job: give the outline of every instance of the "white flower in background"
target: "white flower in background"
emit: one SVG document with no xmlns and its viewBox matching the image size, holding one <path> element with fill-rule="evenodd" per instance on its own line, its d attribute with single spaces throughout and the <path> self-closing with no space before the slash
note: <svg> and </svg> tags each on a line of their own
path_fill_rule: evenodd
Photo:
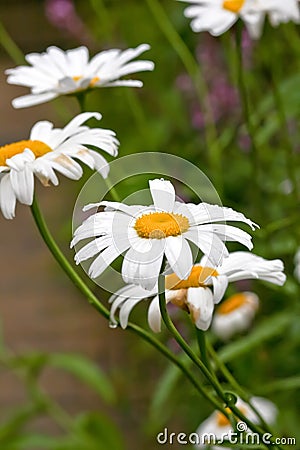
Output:
<svg viewBox="0 0 300 450">
<path fill-rule="evenodd" d="M 300 248 L 299 248 L 295 255 L 294 260 L 295 267 L 294 271 L 294 275 L 296 279 L 300 282 Z"/>
<path fill-rule="evenodd" d="M 228 419 L 220 411 L 215 411 L 203 422 L 201 423 L 196 432 L 198 436 L 199 442 L 194 448 L 207 448 L 208 443 L 202 442 L 210 436 L 215 436 L 215 439 L 222 439 L 226 433 L 228 435 L 235 433 Z M 270 401 L 261 397 L 252 397 L 250 401 L 254 408 L 258 410 L 265 422 L 271 425 L 276 421 L 278 411 L 275 405 Z M 249 405 L 240 399 L 238 399 L 236 406 L 244 416 L 255 424 L 260 424 L 260 420 L 259 418 Z M 212 445 L 210 448 L 213 450 L 231 450 L 228 447 Z M 229 407 L 226 411 L 230 412 Z M 248 429 L 248 433 L 252 432 Z"/>
<path fill-rule="evenodd" d="M 192 4 L 192 6 L 188 6 L 184 12 L 185 16 L 192 19 L 191 27 L 194 32 L 208 31 L 212 36 L 219 36 L 225 32 L 240 18 L 243 20 L 252 38 L 258 38 L 261 33 L 261 30 L 264 18 L 264 13 L 258 6 L 258 0 L 179 0 Z"/>
<path fill-rule="evenodd" d="M 119 49 L 112 49 L 100 52 L 89 60 L 89 50 L 84 46 L 74 49 L 64 51 L 54 46 L 48 47 L 45 53 L 30 53 L 24 58 L 31 66 L 21 66 L 6 70 L 8 83 L 31 88 L 31 94 L 14 99 L 12 103 L 15 108 L 21 108 L 39 104 L 49 101 L 61 95 L 74 94 L 91 88 L 115 86 L 127 86 L 140 87 L 144 84 L 138 80 L 119 79 L 122 77 L 134 73 L 144 71 L 150 71 L 154 69 L 154 62 L 145 60 L 131 61 L 150 48 L 148 44 L 143 44 L 134 49 L 128 49 L 123 51 Z"/>
<path fill-rule="evenodd" d="M 91 118 L 101 119 L 101 114 L 88 112 L 78 115 L 67 125 L 63 129 L 53 128 L 53 123 L 46 121 L 41 121 L 36 123 L 31 130 L 29 139 L 5 145 L 0 148 L 0 208 L 5 218 L 12 219 L 15 215 L 16 200 L 26 205 L 31 205 L 33 201 L 34 189 L 34 174 L 44 186 L 48 186 L 49 182 L 56 186 L 59 182 L 55 171 L 59 172 L 70 179 L 77 180 L 82 176 L 82 168 L 74 158 L 86 164 L 92 169 L 98 170 L 105 179 L 109 171 L 109 166 L 106 160 L 97 151 L 89 149 L 86 145 L 92 145 L 116 157 L 119 143 L 112 130 L 97 128 L 91 128 L 81 125 Z"/>
<path fill-rule="evenodd" d="M 246 222 L 254 230 L 255 224 L 240 213 L 228 208 L 202 203 L 197 205 L 181 203 L 175 200 L 175 190 L 170 181 L 156 179 L 149 181 L 151 194 L 154 204 L 148 207 L 142 206 L 128 206 L 124 204 L 115 202 L 102 202 L 86 206 L 84 210 L 102 206 L 106 207 L 104 212 L 98 212 L 89 217 L 75 232 L 71 247 L 81 241 L 88 238 L 95 238 L 77 252 L 75 259 L 78 264 L 98 254 L 89 269 L 89 275 L 93 278 L 97 277 L 120 255 L 125 252 L 122 268 L 122 275 L 125 282 L 137 284 L 147 289 L 152 289 L 157 282 L 162 267 L 164 255 L 172 270 L 182 280 L 187 279 L 193 267 L 193 258 L 190 243 L 196 245 L 204 254 L 208 255 L 213 264 L 218 265 L 228 253 L 223 241 L 237 241 L 252 249 L 251 236 L 238 228 L 217 222 L 234 221 Z"/>
<path fill-rule="evenodd" d="M 261 4 L 261 7 L 265 12 L 268 16 L 271 24 L 275 27 L 282 23 L 286 23 L 292 21 L 296 23 L 300 23 L 300 11 L 299 7 L 298 0 L 285 0 L 284 2 L 281 0 L 260 0 Z"/>
<path fill-rule="evenodd" d="M 234 252 L 224 259 L 222 264 L 215 269 L 206 262 L 208 258 L 203 258 L 200 264 L 194 265 L 189 277 L 185 280 L 181 280 L 174 274 L 167 275 L 165 279 L 166 297 L 166 302 L 171 303 L 189 312 L 192 320 L 198 329 L 207 330 L 211 323 L 215 304 L 222 299 L 229 282 L 250 279 L 261 279 L 279 285 L 283 284 L 286 278 L 283 272 L 283 263 L 279 260 L 266 260 L 249 252 Z M 153 290 L 149 291 L 139 286 L 127 285 L 115 293 L 110 299 L 112 305 L 110 314 L 112 323 L 117 323 L 115 316 L 117 309 L 120 309 L 119 315 L 121 327 L 126 328 L 132 308 L 144 299 L 154 297 L 150 304 L 148 311 L 148 322 L 153 332 L 159 332 L 161 327 L 161 319 L 157 285 Z M 249 294 L 249 298 L 236 298 L 229 304 L 225 302 L 220 306 L 219 310 L 223 309 L 223 313 L 228 315 L 227 320 L 230 320 L 230 313 L 239 306 L 240 310 L 232 316 L 228 327 L 233 326 L 241 328 L 249 323 L 255 312 L 254 306 L 256 299 Z M 226 322 L 223 326 L 224 332 L 229 333 Z M 213 290 L 209 289 L 212 285 Z"/>
<path fill-rule="evenodd" d="M 234 334 L 248 330 L 259 307 L 259 299 L 257 295 L 251 292 L 241 292 L 236 294 L 235 294 L 222 302 L 215 312 L 212 323 L 212 330 L 219 338 L 225 341 L 231 338 Z"/>
<path fill-rule="evenodd" d="M 300 19 L 299 11 L 298 0 L 287 0 L 283 2 L 282 0 L 179 0 L 193 4 L 186 8 L 184 13 L 186 17 L 192 19 L 191 26 L 192 30 L 196 32 L 207 31 L 214 36 L 219 36 L 228 30 L 239 18 L 243 20 L 251 37 L 257 40 L 261 35 L 265 16 L 268 15 L 272 25 L 276 26 L 283 22 L 293 21 L 298 23 Z"/>
</svg>

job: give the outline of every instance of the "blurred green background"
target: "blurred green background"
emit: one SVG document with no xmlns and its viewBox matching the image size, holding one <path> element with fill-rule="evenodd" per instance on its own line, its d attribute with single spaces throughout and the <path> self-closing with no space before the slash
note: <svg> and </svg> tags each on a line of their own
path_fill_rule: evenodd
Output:
<svg viewBox="0 0 300 450">
<path fill-rule="evenodd" d="M 280 289 L 257 282 L 230 288 L 228 295 L 239 288 L 255 290 L 261 300 L 260 311 L 249 334 L 238 338 L 226 345 L 216 341 L 216 347 L 239 381 L 254 394 L 269 397 L 278 407 L 280 412 L 276 429 L 279 435 L 300 438 L 298 424 L 300 400 L 299 356 L 300 352 L 299 283 L 293 276 L 294 266 L 293 259 L 300 242 L 299 213 L 299 186 L 300 37 L 299 26 L 287 24 L 273 30 L 267 23 L 261 41 L 252 42 L 244 31 L 242 38 L 245 78 L 257 150 L 256 159 L 245 124 L 238 87 L 238 64 L 234 29 L 219 38 L 213 38 L 206 33 L 194 34 L 183 15 L 184 5 L 173 0 L 153 1 L 52 0 L 23 2 L 1 0 L 0 17 L 3 26 L 23 53 L 40 52 L 52 44 L 67 49 L 86 44 L 92 54 L 111 47 L 126 48 L 149 42 L 152 49 L 140 58 L 155 61 L 155 72 L 137 74 L 145 82 L 142 89 L 119 88 L 99 89 L 87 95 L 88 110 L 102 112 L 101 126 L 115 130 L 121 143 L 120 156 L 140 152 L 167 152 L 187 159 L 199 167 L 214 183 L 224 205 L 233 207 L 260 224 L 261 229 L 254 235 L 254 251 L 263 257 L 284 259 L 288 278 L 286 285 Z M 168 426 L 170 431 L 192 433 L 212 409 L 165 360 L 146 344 L 127 332 L 109 329 L 108 324 L 81 298 L 49 255 L 36 231 L 28 208 L 18 205 L 16 219 L 10 222 L 0 218 L 1 245 L 1 295 L 0 310 L 3 336 L 0 379 L 0 447 L 4 450 L 28 450 L 153 449 L 162 447 L 156 442 L 156 434 Z M 3 70 L 16 65 L 17 50 L 7 46 L 3 29 L 0 50 L 1 131 L 0 140 L 2 144 L 27 137 L 31 126 L 40 119 L 54 120 L 56 126 L 62 126 L 79 111 L 75 98 L 67 98 L 24 110 L 13 110 L 10 101 L 28 90 L 6 84 Z M 42 207 L 51 229 L 70 260 L 73 254 L 69 249 L 73 206 L 82 186 L 92 173 L 85 169 L 85 177 L 78 183 L 61 178 L 60 188 L 48 190 L 36 185 Z M 122 183 L 122 197 L 148 185 L 144 177 Z M 187 337 L 193 340 L 192 330 L 184 313 L 176 313 L 175 320 Z M 145 304 L 135 310 L 132 318 L 146 326 Z M 179 351 L 165 333 L 160 338 Z M 107 295 L 98 289 L 99 295 L 106 299 Z M 294 186 L 291 171 L 296 179 Z"/>
</svg>

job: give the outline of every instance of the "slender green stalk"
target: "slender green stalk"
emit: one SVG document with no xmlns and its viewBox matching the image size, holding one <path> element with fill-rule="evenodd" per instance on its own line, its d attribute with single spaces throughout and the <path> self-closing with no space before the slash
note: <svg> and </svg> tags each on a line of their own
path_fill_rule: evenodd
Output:
<svg viewBox="0 0 300 450">
<path fill-rule="evenodd" d="M 109 176 L 107 176 L 104 180 L 105 183 L 108 188 L 111 195 L 114 201 L 119 202 L 121 201 L 121 199 L 118 193 L 112 184 L 109 178 Z M 86 112 L 86 93 L 84 92 L 80 93 L 75 96 L 78 102 L 80 110 L 81 113 Z"/>
<path fill-rule="evenodd" d="M 197 61 L 173 25 L 161 4 L 158 0 L 146 0 L 148 7 L 161 30 L 180 58 L 194 84 L 201 108 L 203 106 L 203 112 L 205 123 L 205 136 L 206 144 L 209 154 L 212 175 L 215 181 L 217 188 L 221 194 L 223 181 L 222 164 L 222 150 L 219 141 L 212 108 L 209 98 L 209 94 L 205 79 Z"/>
<path fill-rule="evenodd" d="M 259 180 L 260 173 L 259 156 L 258 148 L 256 143 L 255 132 L 255 128 L 251 118 L 250 107 L 245 78 L 244 73 L 243 60 L 242 37 L 242 24 L 238 22 L 237 26 L 236 39 L 237 61 L 237 70 L 238 84 L 242 106 L 244 119 L 248 133 L 251 143 L 252 172 L 252 177 L 254 200 L 255 200 L 254 204 L 258 206 L 259 219 L 263 216 L 262 211 Z"/>
<path fill-rule="evenodd" d="M 109 319 L 109 312 L 101 303 L 97 298 L 90 290 L 65 257 L 59 248 L 52 236 L 43 217 L 38 205 L 36 198 L 34 198 L 31 208 L 32 214 L 38 229 L 46 244 L 48 248 L 60 266 L 67 275 L 75 285 L 85 296 L 88 300 L 105 318 Z"/>
<path fill-rule="evenodd" d="M 109 312 L 92 292 L 77 273 L 75 271 L 61 251 L 53 238 L 40 211 L 40 210 L 35 197 L 31 209 L 35 222 L 48 248 L 60 266 L 89 302 L 99 313 L 107 319 L 111 318 Z M 190 371 L 180 359 L 173 355 L 171 351 L 150 334 L 143 329 L 134 324 L 129 323 L 128 329 L 138 335 L 155 348 L 177 366 L 185 375 L 199 392 L 207 398 L 216 408 L 220 409 L 219 404 L 215 398 L 204 389 L 197 379 Z"/>
<path fill-rule="evenodd" d="M 104 180 L 105 183 L 108 188 L 111 195 L 114 201 L 119 202 L 121 202 L 121 199 L 117 191 L 112 184 L 109 178 L 109 176 L 107 176 Z"/>
<path fill-rule="evenodd" d="M 76 93 L 75 96 L 79 104 L 80 112 L 82 113 L 86 111 L 86 91 L 81 91 L 83 92 Z"/>
<path fill-rule="evenodd" d="M 160 311 L 164 322 L 167 328 L 182 349 L 201 371 L 211 385 L 212 385 L 220 399 L 227 405 L 235 416 L 242 421 L 253 431 L 258 433 L 261 438 L 265 432 L 260 426 L 253 423 L 236 407 L 234 403 L 228 401 L 229 397 L 227 393 L 223 391 L 223 389 L 219 382 L 209 371 L 204 364 L 193 351 L 180 334 L 169 317 L 166 307 L 165 290 L 165 280 L 163 275 L 160 275 L 158 284 L 159 294 L 159 299 Z M 276 445 L 279 450 L 281 447 L 272 440 L 272 445 L 266 445 L 267 448 L 274 448 Z M 230 420 L 230 417 L 225 409 L 221 412 Z M 225 410 L 226 414 L 224 414 Z"/>
<path fill-rule="evenodd" d="M 207 340 L 207 349 L 216 365 L 226 379 L 234 390 L 239 396 L 243 400 L 248 403 L 252 410 L 257 415 L 261 422 L 261 423 L 266 430 L 272 434 L 274 434 L 256 407 L 252 405 L 251 400 L 251 395 L 243 389 L 233 376 L 224 363 L 219 359 L 217 354 L 212 345 Z"/>
<path fill-rule="evenodd" d="M 278 116 L 284 136 L 284 145 L 286 165 L 288 176 L 292 184 L 293 188 L 293 194 L 295 197 L 295 201 L 298 205 L 300 198 L 300 194 L 299 187 L 295 170 L 297 166 L 296 164 L 294 150 L 292 142 L 290 137 L 289 132 L 285 110 L 281 94 L 279 87 L 279 81 L 277 75 L 277 68 L 274 63 L 271 71 L 272 89 L 275 102 L 277 110 Z M 271 58 L 272 60 L 275 58 Z"/>
<path fill-rule="evenodd" d="M 23 53 L 17 45 L 12 39 L 5 28 L 1 22 L 0 23 L 0 42 L 3 47 L 7 53 L 16 64 L 20 64 L 20 65 L 24 64 L 25 60 Z"/>
<path fill-rule="evenodd" d="M 160 275 L 159 278 L 158 289 L 159 287 L 159 297 L 160 311 L 164 322 L 167 328 L 172 335 L 183 350 L 201 371 L 206 378 L 214 388 L 216 392 L 222 400 L 226 403 L 226 396 L 221 386 L 212 375 L 205 365 L 198 357 L 191 348 L 186 342 L 180 334 L 174 325 L 169 316 L 166 308 L 165 291 L 165 280 L 163 275 Z"/>
<path fill-rule="evenodd" d="M 196 335 L 199 348 L 200 352 L 201 358 L 205 365 L 209 370 L 211 372 L 212 372 L 209 359 L 207 352 L 206 340 L 205 333 L 201 330 L 196 327 L 195 326 Z"/>
</svg>

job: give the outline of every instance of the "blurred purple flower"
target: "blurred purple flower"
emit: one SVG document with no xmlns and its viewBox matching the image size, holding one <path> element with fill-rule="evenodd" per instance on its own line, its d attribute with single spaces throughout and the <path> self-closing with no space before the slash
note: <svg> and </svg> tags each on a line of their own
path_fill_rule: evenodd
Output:
<svg viewBox="0 0 300 450">
<path fill-rule="evenodd" d="M 82 43 L 89 43 L 91 39 L 87 30 L 84 24 L 78 15 L 75 8 L 74 4 L 72 0 L 45 0 L 45 14 L 49 22 L 54 26 L 69 33 L 72 36 L 78 39 Z"/>
<path fill-rule="evenodd" d="M 224 65 L 224 55 L 217 40 L 208 35 L 202 36 L 201 41 L 196 50 L 196 57 L 207 81 L 209 96 L 209 101 L 212 109 L 215 122 L 222 121 L 226 121 L 229 116 L 234 116 L 239 117 L 239 99 L 237 89 L 229 82 Z M 181 74 L 176 81 L 176 85 L 182 92 L 186 99 L 190 109 L 191 121 L 194 128 L 198 129 L 202 129 L 205 125 L 203 110 L 196 99 L 195 90 L 191 80 L 187 75 Z M 245 35 L 244 41 L 245 51 L 250 49 L 249 36 Z"/>
</svg>

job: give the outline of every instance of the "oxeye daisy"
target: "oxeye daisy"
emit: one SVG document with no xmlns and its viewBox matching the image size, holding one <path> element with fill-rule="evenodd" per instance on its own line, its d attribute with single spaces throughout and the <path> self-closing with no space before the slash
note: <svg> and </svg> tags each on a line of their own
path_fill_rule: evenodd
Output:
<svg viewBox="0 0 300 450">
<path fill-rule="evenodd" d="M 193 4 L 185 9 L 184 14 L 187 18 L 192 18 L 191 27 L 194 32 L 208 31 L 212 36 L 219 36 L 225 32 L 240 18 L 243 20 L 252 38 L 256 38 L 260 35 L 265 13 L 259 8 L 258 3 L 261 0 L 178 0 Z"/>
<path fill-rule="evenodd" d="M 134 49 L 128 49 L 123 51 L 119 49 L 112 49 L 100 52 L 89 60 L 89 50 L 84 46 L 74 49 L 64 51 L 57 47 L 51 46 L 43 53 L 30 53 L 24 58 L 31 66 L 21 66 L 6 70 L 8 83 L 28 87 L 32 90 L 30 94 L 15 99 L 11 102 L 15 108 L 21 108 L 39 104 L 49 101 L 61 95 L 74 94 L 93 88 L 113 86 L 127 86 L 140 87 L 144 84 L 138 80 L 119 79 L 122 77 L 134 73 L 144 71 L 150 71 L 154 69 L 154 62 L 145 60 L 131 61 L 150 48 L 148 44 L 143 44 Z"/>
<path fill-rule="evenodd" d="M 212 330 L 220 339 L 225 341 L 231 338 L 235 334 L 247 330 L 250 326 L 259 306 L 259 299 L 257 295 L 252 292 L 238 292 L 222 302 L 215 312 L 212 323 Z"/>
<path fill-rule="evenodd" d="M 31 205 L 33 201 L 34 189 L 34 174 L 45 187 L 51 183 L 56 186 L 59 182 L 56 171 L 73 180 L 77 180 L 81 177 L 83 172 L 81 167 L 75 159 L 79 160 L 100 173 L 105 179 L 109 170 L 109 166 L 105 158 L 96 151 L 86 147 L 91 145 L 103 150 L 112 156 L 116 156 L 119 143 L 112 130 L 83 126 L 84 122 L 93 117 L 100 120 L 101 114 L 88 112 L 80 114 L 74 118 L 63 129 L 53 128 L 53 123 L 46 121 L 38 121 L 31 130 L 29 139 L 11 143 L 0 147 L 0 208 L 5 218 L 12 219 L 15 215 L 16 200 L 26 205 Z"/>
<path fill-rule="evenodd" d="M 201 423 L 196 432 L 199 440 L 195 446 L 197 448 L 202 448 L 206 449 L 208 444 L 212 444 L 216 441 L 208 440 L 213 436 L 217 440 L 224 440 L 230 436 L 234 431 L 231 424 L 225 415 L 218 411 L 214 411 L 204 422 Z M 252 397 L 250 401 L 254 408 L 259 412 L 261 416 L 267 424 L 272 425 L 276 420 L 278 411 L 275 405 L 270 401 L 261 397 Z M 239 398 L 238 398 L 236 406 L 245 417 L 255 424 L 261 424 L 261 422 L 257 415 L 248 404 Z M 231 450 L 228 447 L 212 445 L 210 448 L 213 450 Z M 226 411 L 231 412 L 228 407 Z M 248 428 L 247 433 L 251 432 Z"/>
<path fill-rule="evenodd" d="M 170 181 L 157 179 L 149 181 L 151 194 L 154 204 L 148 207 L 142 206 L 128 206 L 124 204 L 115 202 L 102 202 L 85 206 L 85 210 L 101 206 L 106 207 L 104 212 L 97 212 L 88 218 L 75 232 L 71 246 L 75 245 L 80 241 L 90 238 L 95 238 L 76 253 L 75 259 L 78 264 L 98 254 L 89 269 L 89 274 L 92 278 L 96 278 L 120 255 L 125 252 L 122 268 L 122 275 L 125 282 L 137 284 L 147 289 L 152 289 L 157 282 L 162 267 L 164 255 L 171 268 L 180 279 L 187 279 L 193 267 L 193 258 L 190 243 L 196 245 L 204 254 L 208 255 L 213 264 L 218 264 L 228 253 L 223 241 L 234 240 L 252 249 L 251 236 L 238 228 L 218 222 L 233 221 L 246 222 L 253 230 L 256 225 L 242 214 L 231 209 L 205 203 L 196 204 L 187 204 L 176 201 L 174 188 Z"/>
<path fill-rule="evenodd" d="M 215 303 L 219 303 L 223 296 L 229 282 L 250 279 L 261 279 L 279 285 L 284 283 L 286 278 L 283 272 L 283 263 L 279 260 L 266 260 L 249 252 L 234 252 L 224 259 L 222 264 L 214 269 L 205 256 L 200 263 L 193 266 L 189 277 L 185 280 L 180 280 L 176 274 L 170 274 L 165 276 L 166 302 L 171 303 L 189 312 L 191 319 L 199 329 L 207 330 L 211 324 Z M 155 332 L 159 332 L 161 327 L 161 319 L 157 286 L 150 291 L 131 284 L 123 287 L 110 298 L 111 308 L 111 322 L 116 323 L 115 312 L 119 309 L 120 324 L 125 329 L 127 325 L 130 313 L 134 306 L 143 300 L 154 297 L 151 302 L 148 311 L 148 322 L 151 329 Z M 244 310 L 246 316 L 248 311 Z"/>
<path fill-rule="evenodd" d="M 243 20 L 251 37 L 256 39 L 261 36 L 264 19 L 267 14 L 272 25 L 275 26 L 283 22 L 293 21 L 298 23 L 300 18 L 299 11 L 298 0 L 288 0 L 284 2 L 281 0 L 179 0 L 193 4 L 188 7 L 184 11 L 185 16 L 192 19 L 191 28 L 196 32 L 207 31 L 214 36 L 218 36 L 227 31 L 239 18 Z"/>
</svg>

